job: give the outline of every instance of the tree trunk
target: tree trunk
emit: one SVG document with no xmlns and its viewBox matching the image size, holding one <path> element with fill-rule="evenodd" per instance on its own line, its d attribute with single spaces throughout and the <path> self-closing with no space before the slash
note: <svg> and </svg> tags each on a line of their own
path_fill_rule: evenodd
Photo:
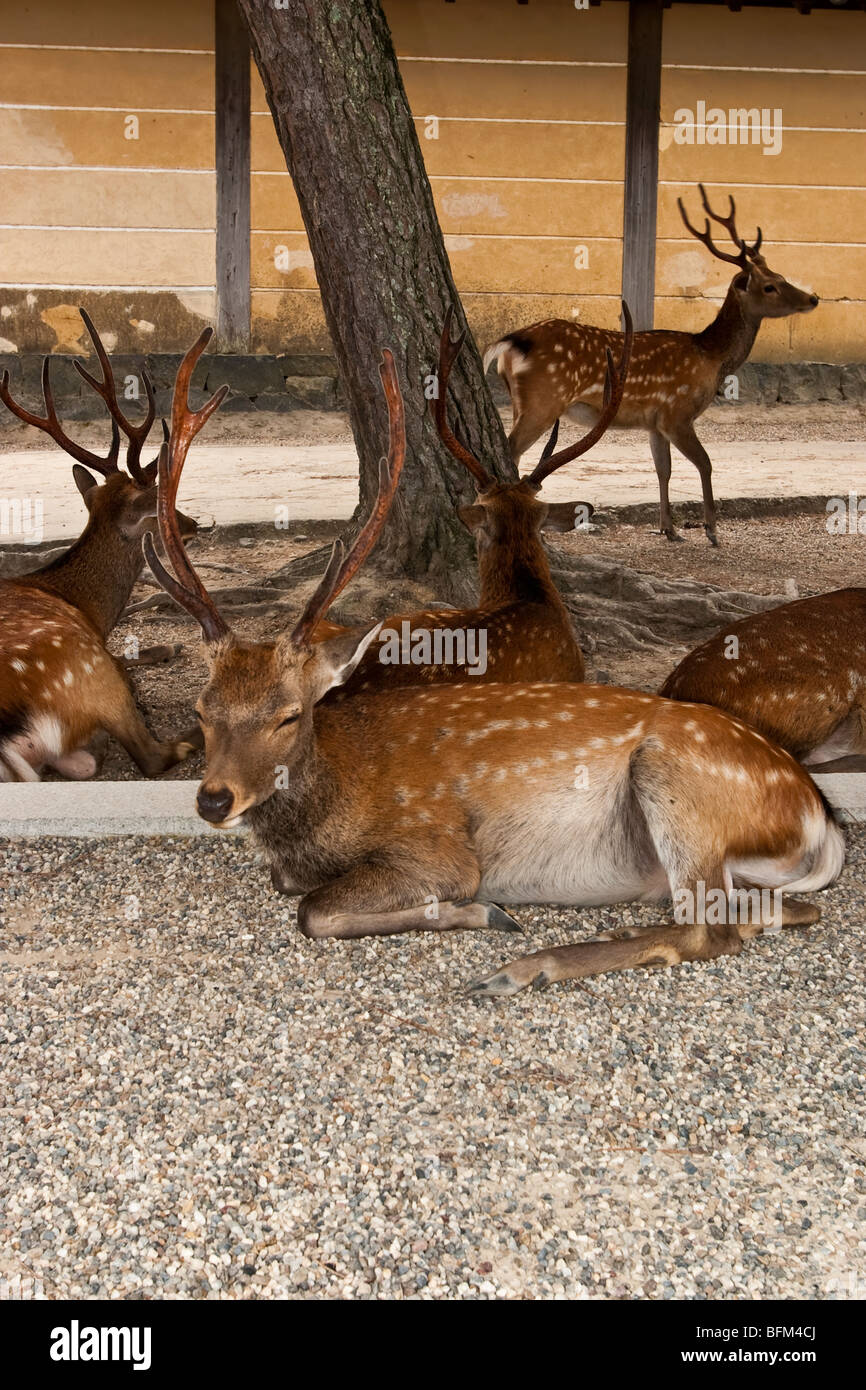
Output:
<svg viewBox="0 0 866 1390">
<path fill-rule="evenodd" d="M 397 500 L 377 551 L 377 562 L 392 572 L 429 580 L 439 597 L 460 601 L 474 589 L 475 549 L 455 513 L 455 503 L 473 497 L 470 477 L 440 446 L 424 394 L 424 379 L 435 372 L 440 331 L 448 304 L 455 306 L 455 329 L 465 324 L 387 23 L 377 0 L 289 0 L 279 8 L 270 0 L 238 0 L 304 219 L 327 322 L 343 382 L 360 463 L 360 514 L 367 513 L 376 491 L 379 459 L 387 448 L 387 417 L 377 369 L 385 346 L 394 352 L 406 403 L 407 459 Z M 470 336 L 449 381 L 451 418 L 490 472 L 506 480 L 515 477 L 499 417 L 486 385 L 478 352 Z"/>
</svg>

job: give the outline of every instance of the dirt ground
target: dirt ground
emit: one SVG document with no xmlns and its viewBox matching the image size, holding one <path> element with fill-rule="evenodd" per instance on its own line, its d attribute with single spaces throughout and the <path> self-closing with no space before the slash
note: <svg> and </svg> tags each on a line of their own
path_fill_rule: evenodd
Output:
<svg viewBox="0 0 866 1390">
<path fill-rule="evenodd" d="M 713 442 L 746 440 L 783 441 L 862 441 L 866 427 L 866 402 L 841 401 L 769 406 L 756 404 L 712 405 L 702 416 L 697 430 L 709 449 Z M 347 413 L 305 410 L 281 412 L 266 411 L 218 412 L 210 419 L 201 441 L 211 444 L 314 446 L 350 444 L 352 438 Z M 0 419 L 0 452 L 26 449 L 40 450 L 46 447 L 45 436 L 5 414 Z M 69 433 L 89 447 L 96 447 L 109 438 L 104 420 L 73 422 Z M 564 418 L 561 422 L 560 444 L 570 443 L 584 432 L 584 428 Z M 638 432 L 613 430 L 607 435 L 608 440 L 638 439 Z M 500 410 L 506 430 L 512 425 L 510 408 Z"/>
</svg>

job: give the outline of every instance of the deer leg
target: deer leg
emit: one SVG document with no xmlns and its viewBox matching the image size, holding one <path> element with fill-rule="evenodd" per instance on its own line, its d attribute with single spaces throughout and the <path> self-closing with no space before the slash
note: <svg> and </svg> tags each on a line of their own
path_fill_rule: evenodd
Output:
<svg viewBox="0 0 866 1390">
<path fill-rule="evenodd" d="M 698 470 L 701 482 L 704 514 L 704 526 L 708 539 L 713 546 L 717 546 L 715 502 L 712 487 L 712 466 L 710 458 L 690 423 L 681 427 L 671 437 L 674 444 Z"/>
<path fill-rule="evenodd" d="M 413 930 L 434 931 L 489 927 L 506 931 L 521 931 L 519 925 L 496 905 L 472 900 L 470 895 L 480 879 L 476 869 L 473 882 L 466 883 L 467 895 L 458 897 L 460 889 L 450 884 L 441 897 L 432 891 L 423 892 L 430 883 L 419 885 L 414 892 L 407 883 L 405 867 L 366 863 L 359 865 L 340 878 L 305 895 L 298 907 L 298 924 L 304 935 L 314 939 L 337 937 L 341 939 L 387 935 Z M 409 894 L 416 899 L 412 906 L 403 906 Z"/>
<path fill-rule="evenodd" d="M 687 961 L 713 959 L 721 955 L 739 953 L 742 943 L 736 928 L 730 925 L 712 926 L 697 923 L 687 926 L 673 924 L 641 928 L 627 929 L 629 934 L 609 933 L 588 942 L 543 950 L 521 958 L 469 986 L 467 993 L 475 997 L 511 995 L 530 985 L 540 988 L 554 982 L 643 966 L 668 966 Z"/>
<path fill-rule="evenodd" d="M 121 658 L 125 668 L 166 664 L 175 659 L 183 651 L 182 643 L 162 644 L 146 648 L 142 648 L 136 658 Z"/>
<path fill-rule="evenodd" d="M 783 894 L 781 901 L 781 913 L 779 919 L 772 911 L 766 917 L 760 916 L 757 921 L 737 921 L 737 929 L 742 941 L 748 940 L 766 933 L 774 933 L 783 928 L 807 927 L 820 920 L 820 909 L 813 904 Z"/>
<path fill-rule="evenodd" d="M 800 762 L 807 767 L 810 773 L 859 772 L 866 770 L 866 711 L 862 704 L 856 704 L 827 737 L 800 758 Z"/>
<path fill-rule="evenodd" d="M 671 473 L 671 454 L 669 441 L 657 431 L 653 430 L 650 434 L 650 443 L 654 464 L 658 477 L 660 501 L 660 531 L 670 541 L 682 542 L 683 538 L 674 527 L 669 498 L 669 484 Z"/>
<path fill-rule="evenodd" d="M 108 690 L 104 683 L 101 692 L 104 704 L 99 721 L 100 726 L 123 746 L 141 772 L 150 777 L 158 775 L 182 761 L 203 744 L 201 729 L 197 726 L 187 730 L 176 740 L 158 741 L 149 731 L 136 705 L 132 691 L 126 682 L 120 669 L 116 668 L 115 679 Z"/>
<path fill-rule="evenodd" d="M 524 453 L 544 434 L 548 432 L 559 417 L 560 412 L 557 405 L 545 410 L 537 406 L 533 409 L 525 409 L 520 406 L 518 394 L 512 393 L 514 412 L 512 428 L 508 436 L 508 444 L 512 460 L 516 465 Z"/>
</svg>

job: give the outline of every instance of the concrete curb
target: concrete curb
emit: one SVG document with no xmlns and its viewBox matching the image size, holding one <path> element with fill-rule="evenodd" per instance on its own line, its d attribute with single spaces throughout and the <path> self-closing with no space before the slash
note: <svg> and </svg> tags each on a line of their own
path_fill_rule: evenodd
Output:
<svg viewBox="0 0 866 1390">
<path fill-rule="evenodd" d="M 129 782 L 0 784 L 0 838 L 147 836 L 194 836 L 243 832 L 214 831 L 195 812 L 195 794 L 198 783 L 191 781 L 150 782 Z M 843 822 L 866 822 L 866 772 L 817 775 L 815 781 Z"/>
<path fill-rule="evenodd" d="M 228 832 L 212 830 L 195 812 L 195 798 L 198 782 L 185 780 L 162 782 L 78 782 L 22 783 L 0 785 L 0 837 L 16 838 L 55 837 L 104 837 L 126 835 L 159 836 L 196 836 Z"/>
</svg>

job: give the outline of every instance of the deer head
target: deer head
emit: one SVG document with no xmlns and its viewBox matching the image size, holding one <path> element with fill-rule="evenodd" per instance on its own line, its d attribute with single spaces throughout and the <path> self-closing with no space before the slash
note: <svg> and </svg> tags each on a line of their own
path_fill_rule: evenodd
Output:
<svg viewBox="0 0 866 1390">
<path fill-rule="evenodd" d="M 543 483 L 551 473 L 589 450 L 602 436 L 615 418 L 622 399 L 633 338 L 632 320 L 627 306 L 623 303 L 625 337 L 621 359 L 617 367 L 608 349 L 603 405 L 598 419 L 589 432 L 574 444 L 555 452 L 558 433 L 558 420 L 536 467 L 515 483 L 503 483 L 494 478 L 456 436 L 447 424 L 447 385 L 451 370 L 465 342 L 465 329 L 453 342 L 451 337 L 452 307 L 447 311 L 441 337 L 438 372 L 438 393 L 432 404 L 439 436 L 454 458 L 463 464 L 474 478 L 477 490 L 475 503 L 457 508 L 460 519 L 474 534 L 482 567 L 486 555 L 505 542 L 519 551 L 521 547 L 535 547 L 539 530 L 569 531 L 576 527 L 576 507 L 586 508 L 586 520 L 592 513 L 592 507 L 585 503 L 546 503 L 538 495 Z"/>
<path fill-rule="evenodd" d="M 681 197 L 676 201 L 686 229 L 718 259 L 737 266 L 740 270 L 731 283 L 729 292 L 735 296 L 746 319 L 755 322 L 768 318 L 783 317 L 812 311 L 819 302 L 818 296 L 793 285 L 770 268 L 760 252 L 763 231 L 758 227 L 756 241 L 749 246 L 737 233 L 735 220 L 736 210 L 734 197 L 729 194 L 729 211 L 726 216 L 718 215 L 710 206 L 703 184 L 698 184 L 702 205 L 706 214 L 704 231 L 700 231 L 689 221 Z M 737 250 L 736 255 L 716 248 L 711 236 L 710 219 L 725 228 Z"/>
<path fill-rule="evenodd" d="M 109 358 L 88 313 L 81 307 L 80 313 L 92 342 L 101 370 L 101 378 L 94 376 L 76 359 L 75 368 L 106 406 L 112 421 L 110 446 L 106 455 L 101 456 L 79 444 L 67 435 L 57 415 L 50 378 L 51 357 L 44 358 L 42 373 L 44 416 L 32 413 L 14 399 L 9 388 L 9 373 L 4 372 L 0 385 L 0 399 L 17 418 L 49 435 L 74 460 L 73 477 L 89 514 L 88 532 L 115 536 L 128 547 L 138 565 L 140 561 L 140 540 L 157 513 L 157 460 L 142 466 L 141 453 L 155 419 L 155 402 L 152 382 L 146 370 L 141 373 L 147 400 L 145 418 L 135 426 L 120 409 Z M 189 517 L 179 513 L 180 533 L 186 540 L 197 532 L 197 524 Z M 127 441 L 125 471 L 119 467 L 120 438 L 122 432 Z M 94 471 L 104 480 L 100 485 Z"/>
<path fill-rule="evenodd" d="M 196 412 L 190 411 L 186 394 L 195 359 L 182 363 L 174 396 L 170 434 L 159 456 L 159 530 L 175 576 L 168 573 L 155 554 L 151 535 L 144 538 L 144 554 L 158 582 L 200 622 L 210 676 L 195 709 L 204 734 L 207 771 L 196 798 L 199 815 L 216 826 L 233 827 L 247 811 L 272 797 L 282 774 L 286 785 L 302 786 L 314 759 L 313 711 L 328 690 L 345 683 L 380 630 L 380 623 L 361 636 L 350 632 L 313 644 L 314 629 L 372 549 L 390 509 L 403 466 L 406 444 L 403 404 L 392 354 L 386 349 L 380 369 L 390 420 L 389 458 L 381 460 L 378 497 L 372 513 L 348 553 L 338 539 L 322 579 L 292 631 L 270 643 L 251 643 L 233 635 L 192 567 L 179 535 L 174 500 L 189 445 L 222 398 L 220 392 Z"/>
</svg>

